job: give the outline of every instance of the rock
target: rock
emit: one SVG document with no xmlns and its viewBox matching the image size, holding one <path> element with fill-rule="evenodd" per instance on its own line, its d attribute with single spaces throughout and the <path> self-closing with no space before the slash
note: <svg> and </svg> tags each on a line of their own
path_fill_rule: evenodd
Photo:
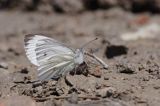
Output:
<svg viewBox="0 0 160 106">
<path fill-rule="evenodd" d="M 67 75 L 66 77 L 66 81 L 67 85 L 73 86 L 78 84 L 76 83 L 81 83 L 78 81 L 82 80 L 80 81 L 86 80 L 86 77 L 82 75 L 77 75 L 71 76 L 73 75 Z"/>
<path fill-rule="evenodd" d="M 69 85 L 68 87 L 63 77 L 61 77 L 58 81 L 56 87 L 56 92 L 58 96 L 65 94 L 68 94 L 69 89 Z"/>
<path fill-rule="evenodd" d="M 95 67 L 89 70 L 89 73 L 94 76 L 100 78 L 102 75 L 102 69 L 99 68 L 101 67 L 96 66 L 98 67 Z"/>
<path fill-rule="evenodd" d="M 96 96 L 99 96 L 105 98 L 105 97 L 109 97 L 113 96 L 116 91 L 116 89 L 112 87 L 108 87 L 106 88 L 100 89 L 96 91 Z"/>
<path fill-rule="evenodd" d="M 49 14 L 53 12 L 53 9 L 51 3 L 52 0 L 40 0 L 38 3 L 38 0 L 36 6 L 37 4 L 37 10 L 44 13 Z"/>
<path fill-rule="evenodd" d="M 36 102 L 29 97 L 25 96 L 10 96 L 12 97 L 8 97 L 4 99 L 0 100 L 0 106 L 36 106 Z"/>
<path fill-rule="evenodd" d="M 59 87 L 56 87 L 56 91 L 58 96 L 65 94 L 64 93 L 63 89 Z"/>
<path fill-rule="evenodd" d="M 109 77 L 105 76 L 104 75 L 104 80 L 109 80 Z"/>
<path fill-rule="evenodd" d="M 136 70 L 136 68 L 131 64 L 124 63 L 120 63 L 116 65 L 116 67 L 119 73 L 133 74 Z"/>
<path fill-rule="evenodd" d="M 155 13 L 156 12 L 158 12 L 158 7 L 157 9 L 158 5 L 157 7 L 158 2 L 155 2 L 159 0 L 145 0 L 147 1 L 141 0 L 132 0 L 130 3 L 132 7 L 131 10 L 132 11 L 136 13 L 141 12 L 147 11 Z M 125 1 L 127 0 L 122 0 Z"/>
<path fill-rule="evenodd" d="M 81 0 L 52 0 L 52 5 L 55 11 L 59 12 L 70 13 L 75 13 L 80 12 L 84 9 L 83 2 L 82 4 Z"/>
<path fill-rule="evenodd" d="M 0 68 L 7 69 L 8 69 L 8 64 L 5 62 L 1 62 L 0 64 Z"/>
<path fill-rule="evenodd" d="M 155 5 L 153 6 L 154 10 L 154 12 L 160 12 L 160 1 L 158 0 L 154 0 Z"/>
<path fill-rule="evenodd" d="M 100 8 L 107 8 L 111 7 L 119 5 L 118 4 L 118 0 L 98 0 L 98 1 Z"/>
<path fill-rule="evenodd" d="M 67 82 L 73 87 L 74 87 L 79 90 L 86 93 L 92 93 L 96 91 L 94 90 L 98 87 L 99 88 L 102 84 L 104 80 L 103 79 L 94 77 L 95 76 L 86 77 L 82 75 L 78 75 L 70 76 L 72 75 L 67 75 L 66 78 L 66 82 Z"/>
<path fill-rule="evenodd" d="M 42 86 L 42 83 L 40 82 L 36 82 L 32 84 L 32 88 L 36 88 L 37 87 Z"/>
<path fill-rule="evenodd" d="M 11 0 L 0 0 L 0 8 L 3 9 L 11 9 L 16 8 L 24 10 L 35 10 L 36 9 L 38 4 L 40 0 L 13 0 L 15 1 Z"/>
<path fill-rule="evenodd" d="M 27 79 L 29 82 L 29 76 L 24 75 L 26 74 L 20 74 L 22 73 L 14 72 L 16 73 L 11 73 L 10 76 L 11 77 L 13 82 L 16 83 L 23 83 L 27 82 Z"/>
<path fill-rule="evenodd" d="M 27 68 L 22 68 L 21 71 L 21 73 L 28 74 L 28 72 L 29 72 Z"/>
<path fill-rule="evenodd" d="M 86 9 L 91 10 L 95 10 L 99 8 L 99 5 L 98 0 L 82 0 L 84 5 Z"/>
<path fill-rule="evenodd" d="M 111 45 L 111 44 L 107 46 L 105 52 L 106 57 L 109 59 L 113 58 L 117 56 L 126 55 L 128 52 L 128 48 L 126 46 L 122 45 Z"/>
<path fill-rule="evenodd" d="M 23 0 L 23 1 L 20 6 L 21 6 L 21 9 L 24 10 L 28 11 L 32 11 L 37 9 L 39 4 L 41 0 Z"/>
<path fill-rule="evenodd" d="M 155 89 L 160 89 L 160 86 L 156 86 L 152 87 Z"/>
<path fill-rule="evenodd" d="M 68 98 L 68 100 L 70 103 L 77 104 L 78 102 L 78 94 L 76 93 L 72 93 L 70 98 Z"/>
</svg>

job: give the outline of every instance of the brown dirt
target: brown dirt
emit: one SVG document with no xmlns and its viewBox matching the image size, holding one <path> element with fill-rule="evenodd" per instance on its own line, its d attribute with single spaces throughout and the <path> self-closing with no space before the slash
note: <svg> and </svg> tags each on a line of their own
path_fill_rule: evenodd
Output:
<svg viewBox="0 0 160 106">
<path fill-rule="evenodd" d="M 62 105 L 63 106 L 75 105 L 82 106 L 90 105 L 94 106 L 98 105 L 117 106 L 156 106 L 160 105 L 160 43 L 159 45 L 160 40 L 159 36 L 152 39 L 142 39 L 134 41 L 124 41 L 120 39 L 120 35 L 126 31 L 130 31 L 142 26 L 147 22 L 159 23 L 160 15 L 151 15 L 146 13 L 142 14 L 134 14 L 125 11 L 119 8 L 114 8 L 107 10 L 99 10 L 92 12 L 85 12 L 73 15 L 52 13 L 36 12 L 6 11 L 1 11 L 0 14 L 0 69 L 0 97 L 3 101 L 9 97 L 25 95 L 31 97 L 35 100 L 38 106 Z M 65 79 L 61 78 L 58 82 L 53 80 L 46 82 L 36 82 L 37 74 L 36 67 L 30 64 L 25 54 L 23 46 L 23 39 L 26 34 L 40 34 L 38 33 L 51 37 L 67 44 L 72 47 L 77 48 L 89 41 L 97 37 L 100 39 L 86 47 L 86 50 L 94 49 L 97 50 L 96 55 L 105 61 L 109 65 L 109 69 L 103 69 L 100 65 L 94 64 L 89 61 L 89 57 L 84 57 L 88 64 L 88 68 L 89 72 L 87 76 L 82 74 L 78 75 L 67 75 Z"/>
</svg>

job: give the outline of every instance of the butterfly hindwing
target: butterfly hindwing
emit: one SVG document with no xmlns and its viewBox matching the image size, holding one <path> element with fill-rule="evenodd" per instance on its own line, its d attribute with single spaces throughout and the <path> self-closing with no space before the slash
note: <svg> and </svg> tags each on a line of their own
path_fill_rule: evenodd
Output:
<svg viewBox="0 0 160 106">
<path fill-rule="evenodd" d="M 65 75 L 66 73 L 74 68 L 74 64 L 75 63 L 71 62 L 67 61 L 69 62 L 63 62 L 58 64 L 54 66 L 51 64 L 50 67 L 48 63 L 48 65 L 44 65 L 44 66 L 38 68 L 39 73 L 38 77 L 39 75 L 39 79 L 44 79 L 48 80 L 48 79 L 60 77 L 61 75 Z M 44 72 L 43 70 L 45 70 L 41 68 L 46 67 L 47 67 Z"/>
</svg>

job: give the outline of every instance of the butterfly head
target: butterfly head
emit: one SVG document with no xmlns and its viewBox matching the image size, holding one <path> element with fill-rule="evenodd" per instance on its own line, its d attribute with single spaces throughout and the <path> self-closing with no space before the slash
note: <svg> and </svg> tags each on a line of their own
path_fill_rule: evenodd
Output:
<svg viewBox="0 0 160 106">
<path fill-rule="evenodd" d="M 75 56 L 74 60 L 76 64 L 82 64 L 84 61 L 84 50 L 82 49 L 77 49 L 75 52 Z"/>
<path fill-rule="evenodd" d="M 81 48 L 76 50 L 75 53 L 75 58 L 74 59 L 75 63 L 80 65 L 81 64 L 84 62 L 84 48 L 89 44 L 94 41 L 98 39 L 99 38 L 96 38 L 84 44 Z"/>
</svg>

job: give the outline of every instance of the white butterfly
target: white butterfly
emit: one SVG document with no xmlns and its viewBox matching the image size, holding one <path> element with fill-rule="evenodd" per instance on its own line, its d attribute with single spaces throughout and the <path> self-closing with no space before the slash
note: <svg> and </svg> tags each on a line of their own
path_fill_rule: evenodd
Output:
<svg viewBox="0 0 160 106">
<path fill-rule="evenodd" d="M 25 38 L 25 48 L 26 54 L 31 63 L 37 66 L 38 66 L 38 76 L 40 80 L 48 80 L 52 78 L 57 78 L 64 75 L 72 70 L 78 65 L 82 64 L 84 61 L 84 51 L 83 49 L 84 45 L 82 48 L 74 50 L 68 47 L 62 43 L 58 42 L 58 41 L 51 38 L 40 35 L 27 35 Z"/>
</svg>

